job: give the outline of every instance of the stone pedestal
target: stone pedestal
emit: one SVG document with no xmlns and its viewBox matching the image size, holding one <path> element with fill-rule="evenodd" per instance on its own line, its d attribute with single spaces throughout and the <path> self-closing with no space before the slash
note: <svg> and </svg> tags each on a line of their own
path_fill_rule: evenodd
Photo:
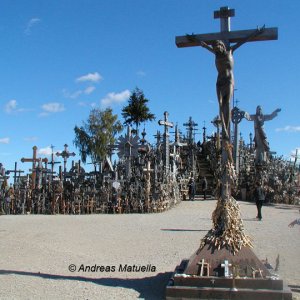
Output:
<svg viewBox="0 0 300 300">
<path fill-rule="evenodd" d="M 292 300 L 292 294 L 290 289 L 284 285 L 283 281 L 274 276 L 256 256 L 250 248 L 243 247 L 235 256 L 225 248 L 218 250 L 214 249 L 207 244 L 203 249 L 199 250 L 188 260 L 183 260 L 177 268 L 166 289 L 166 300 L 191 299 L 237 299 L 241 300 L 245 299 L 266 300 Z M 224 277 L 224 269 L 221 265 L 227 260 L 231 266 L 228 277 Z M 209 269 L 202 274 L 210 276 L 200 276 L 201 268 L 201 261 L 205 260 Z M 231 269 L 234 265 L 235 270 Z M 234 276 L 231 272 L 235 272 Z"/>
</svg>

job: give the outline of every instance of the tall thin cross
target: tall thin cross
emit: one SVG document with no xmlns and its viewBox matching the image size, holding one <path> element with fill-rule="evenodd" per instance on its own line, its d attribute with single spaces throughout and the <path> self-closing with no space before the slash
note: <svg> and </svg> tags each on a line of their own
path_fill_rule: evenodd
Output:
<svg viewBox="0 0 300 300">
<path fill-rule="evenodd" d="M 51 147 L 51 161 L 47 163 L 51 165 L 51 173 L 54 174 L 54 165 L 56 164 L 60 164 L 60 162 L 58 162 L 54 161 L 54 150 L 53 152 L 54 147 L 53 145 L 49 146 Z M 51 179 L 52 181 L 52 177 L 51 175 Z"/>
<path fill-rule="evenodd" d="M 234 125 L 234 138 L 233 157 L 235 165 L 235 169 L 237 174 L 239 173 L 239 162 L 238 158 L 239 154 L 239 144 L 238 140 L 239 130 L 239 124 L 242 120 L 244 116 L 244 112 L 240 110 L 236 105 L 232 110 L 231 113 L 232 117 L 232 121 Z"/>
<path fill-rule="evenodd" d="M 203 129 L 203 143 L 207 142 L 206 141 L 206 130 L 207 128 L 205 126 L 205 122 L 204 120 L 204 125 L 202 129 Z"/>
<path fill-rule="evenodd" d="M 64 151 L 60 152 L 57 152 L 56 155 L 59 156 L 63 157 L 64 161 L 64 173 L 67 173 L 66 167 L 67 161 L 69 157 L 77 155 L 73 152 L 69 152 L 68 147 L 68 146 L 66 143 L 64 146 Z"/>
<path fill-rule="evenodd" d="M 146 210 L 149 211 L 150 207 L 150 201 L 151 183 L 151 173 L 155 170 L 151 169 L 151 163 L 149 159 L 147 162 L 147 168 L 143 168 L 143 171 L 145 175 L 145 190 Z"/>
<path fill-rule="evenodd" d="M 164 127 L 164 136 L 163 134 L 164 142 L 164 166 L 166 171 L 170 170 L 169 169 L 169 152 L 170 154 L 169 147 L 169 136 L 168 127 L 173 128 L 174 124 L 173 123 L 168 121 L 168 115 L 169 115 L 167 111 L 165 111 L 164 114 L 164 120 L 159 120 L 158 123 L 159 125 L 163 125 Z"/>
<path fill-rule="evenodd" d="M 36 183 L 36 163 L 40 161 L 40 159 L 41 158 L 37 158 L 37 146 L 34 146 L 33 149 L 33 157 L 31 158 L 22 158 L 21 161 L 22 163 L 27 162 L 32 162 L 32 181 L 31 185 L 32 189 L 35 189 Z M 46 158 L 42 158 L 44 159 L 41 159 L 42 162 L 47 163 L 48 161 L 48 159 Z"/>
</svg>

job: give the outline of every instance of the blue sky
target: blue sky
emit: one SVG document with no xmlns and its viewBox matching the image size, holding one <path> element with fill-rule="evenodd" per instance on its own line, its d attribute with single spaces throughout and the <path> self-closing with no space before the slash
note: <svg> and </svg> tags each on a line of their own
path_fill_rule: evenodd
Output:
<svg viewBox="0 0 300 300">
<path fill-rule="evenodd" d="M 235 9 L 235 17 L 231 19 L 231 30 L 253 29 L 263 25 L 279 28 L 279 41 L 258 42 L 245 44 L 235 52 L 235 98 L 239 100 L 239 107 L 254 114 L 257 104 L 262 105 L 264 113 L 271 113 L 277 108 L 283 109 L 277 118 L 264 124 L 272 152 L 287 157 L 300 146 L 300 130 L 298 90 L 300 86 L 299 74 L 300 64 L 299 18 L 300 0 L 275 1 L 159 0 L 17 0 L 0 0 L 0 97 L 1 101 L 0 160 L 6 169 L 12 169 L 16 160 L 21 169 L 28 169 L 31 164 L 20 162 L 21 157 L 32 157 L 32 148 L 35 144 L 41 153 L 47 153 L 51 144 L 55 146 L 54 151 L 61 151 L 66 142 L 71 150 L 77 152 L 73 145 L 75 124 L 80 126 L 87 118 L 92 107 L 111 107 L 123 123 L 120 111 L 127 102 L 129 94 L 136 87 L 142 89 L 149 100 L 150 110 L 157 116 L 156 121 L 146 124 L 147 139 L 154 142 L 153 135 L 160 129 L 157 121 L 163 118 L 163 111 L 169 111 L 169 120 L 179 124 L 180 130 L 185 131 L 183 124 L 191 115 L 201 129 L 205 120 L 209 135 L 214 129 L 210 122 L 219 113 L 215 90 L 216 74 L 213 55 L 201 47 L 177 48 L 175 44 L 175 36 L 196 33 L 219 32 L 219 20 L 213 19 L 213 11 L 225 5 Z M 248 143 L 249 132 L 253 132 L 253 123 L 243 120 L 240 127 L 244 138 Z"/>
</svg>

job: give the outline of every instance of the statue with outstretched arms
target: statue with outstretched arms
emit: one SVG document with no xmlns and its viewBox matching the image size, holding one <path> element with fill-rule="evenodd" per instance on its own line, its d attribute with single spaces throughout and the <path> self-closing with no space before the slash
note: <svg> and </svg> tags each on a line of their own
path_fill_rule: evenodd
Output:
<svg viewBox="0 0 300 300">
<path fill-rule="evenodd" d="M 276 117 L 281 110 L 282 109 L 277 109 L 272 113 L 264 116 L 261 106 L 257 106 L 256 110 L 256 114 L 250 114 L 246 112 L 244 112 L 244 116 L 248 121 L 252 121 L 254 122 L 254 126 L 255 136 L 254 138 L 256 154 L 256 158 L 255 160 L 256 164 L 261 164 L 265 162 L 267 162 L 268 158 L 267 158 L 270 148 L 269 149 L 269 144 L 267 140 L 266 134 L 264 130 L 264 122 L 267 121 L 271 120 Z"/>
</svg>

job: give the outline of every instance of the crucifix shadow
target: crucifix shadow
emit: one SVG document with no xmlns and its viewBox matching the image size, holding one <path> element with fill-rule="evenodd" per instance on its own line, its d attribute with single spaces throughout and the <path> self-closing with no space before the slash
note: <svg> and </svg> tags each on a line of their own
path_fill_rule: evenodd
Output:
<svg viewBox="0 0 300 300">
<path fill-rule="evenodd" d="M 119 278 L 95 278 L 80 276 L 71 276 L 52 274 L 36 272 L 20 271 L 14 270 L 0 270 L 0 276 L 10 275 L 31 276 L 51 280 L 70 280 L 82 282 L 86 282 L 105 286 L 112 287 L 123 287 L 123 288 L 136 290 L 139 294 L 139 298 L 146 299 L 146 300 L 163 299 L 165 298 L 165 288 L 171 278 L 172 272 L 158 273 L 157 275 L 141 278 L 125 278 L 127 279 Z"/>
</svg>

